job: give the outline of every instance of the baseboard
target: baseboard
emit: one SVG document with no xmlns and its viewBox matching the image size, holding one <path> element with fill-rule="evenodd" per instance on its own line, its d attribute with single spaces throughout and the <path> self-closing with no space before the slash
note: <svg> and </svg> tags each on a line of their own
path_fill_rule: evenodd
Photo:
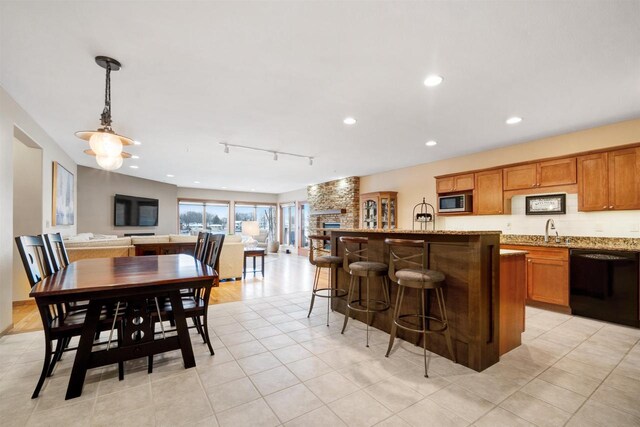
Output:
<svg viewBox="0 0 640 427">
<path fill-rule="evenodd" d="M 529 306 L 565 314 L 571 315 L 571 311 L 570 307 L 563 306 L 547 303 L 536 301 L 526 299 L 526 305 Z"/>
<path fill-rule="evenodd" d="M 14 325 L 12 322 L 7 328 L 0 332 L 0 337 L 4 336 L 5 335 L 10 331 L 13 329 Z"/>
<path fill-rule="evenodd" d="M 35 300 L 33 299 L 28 299 L 30 300 L 25 300 L 13 301 L 13 304 L 12 302 L 13 307 L 25 306 L 30 305 L 35 306 Z"/>
</svg>

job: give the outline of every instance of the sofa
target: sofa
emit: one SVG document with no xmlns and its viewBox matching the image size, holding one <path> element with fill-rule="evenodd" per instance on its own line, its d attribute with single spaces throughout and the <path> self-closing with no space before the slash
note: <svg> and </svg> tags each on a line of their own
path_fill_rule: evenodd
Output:
<svg viewBox="0 0 640 427">
<path fill-rule="evenodd" d="M 96 258 L 107 258 L 129 256 L 135 256 L 135 245 L 158 243 L 195 243 L 197 236 L 172 235 L 122 237 L 86 233 L 64 239 L 70 263 L 79 259 Z M 220 280 L 238 279 L 242 277 L 244 254 L 244 246 L 240 236 L 232 235 L 227 235 L 223 244 L 218 271 Z"/>
</svg>

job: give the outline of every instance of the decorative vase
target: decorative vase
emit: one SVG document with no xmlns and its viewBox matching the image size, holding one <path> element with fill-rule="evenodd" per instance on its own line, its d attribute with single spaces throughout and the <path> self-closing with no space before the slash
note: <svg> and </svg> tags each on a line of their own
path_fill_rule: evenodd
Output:
<svg viewBox="0 0 640 427">
<path fill-rule="evenodd" d="M 276 240 L 272 241 L 269 241 L 268 246 L 268 252 L 271 253 L 277 253 L 279 250 L 280 243 Z"/>
</svg>

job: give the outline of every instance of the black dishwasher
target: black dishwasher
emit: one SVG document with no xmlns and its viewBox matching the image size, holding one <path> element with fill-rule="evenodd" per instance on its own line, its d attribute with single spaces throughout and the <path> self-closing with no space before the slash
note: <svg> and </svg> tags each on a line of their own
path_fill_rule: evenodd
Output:
<svg viewBox="0 0 640 427">
<path fill-rule="evenodd" d="M 575 249 L 570 251 L 570 306 L 573 314 L 577 315 L 636 327 L 640 327 L 639 304 L 639 277 L 640 271 L 639 254 L 635 252 L 591 250 L 579 250 Z"/>
</svg>

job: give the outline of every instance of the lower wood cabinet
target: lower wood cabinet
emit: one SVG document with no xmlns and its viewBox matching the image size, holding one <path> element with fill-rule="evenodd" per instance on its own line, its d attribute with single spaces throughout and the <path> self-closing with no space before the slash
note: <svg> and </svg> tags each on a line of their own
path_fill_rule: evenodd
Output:
<svg viewBox="0 0 640 427">
<path fill-rule="evenodd" d="M 526 257 L 527 261 L 526 275 L 527 291 L 527 303 L 533 305 L 540 305 L 551 308 L 555 307 L 564 312 L 568 312 L 569 308 L 569 248 L 559 248 L 532 246 L 501 245 L 501 248 L 525 250 L 529 252 Z"/>
</svg>

